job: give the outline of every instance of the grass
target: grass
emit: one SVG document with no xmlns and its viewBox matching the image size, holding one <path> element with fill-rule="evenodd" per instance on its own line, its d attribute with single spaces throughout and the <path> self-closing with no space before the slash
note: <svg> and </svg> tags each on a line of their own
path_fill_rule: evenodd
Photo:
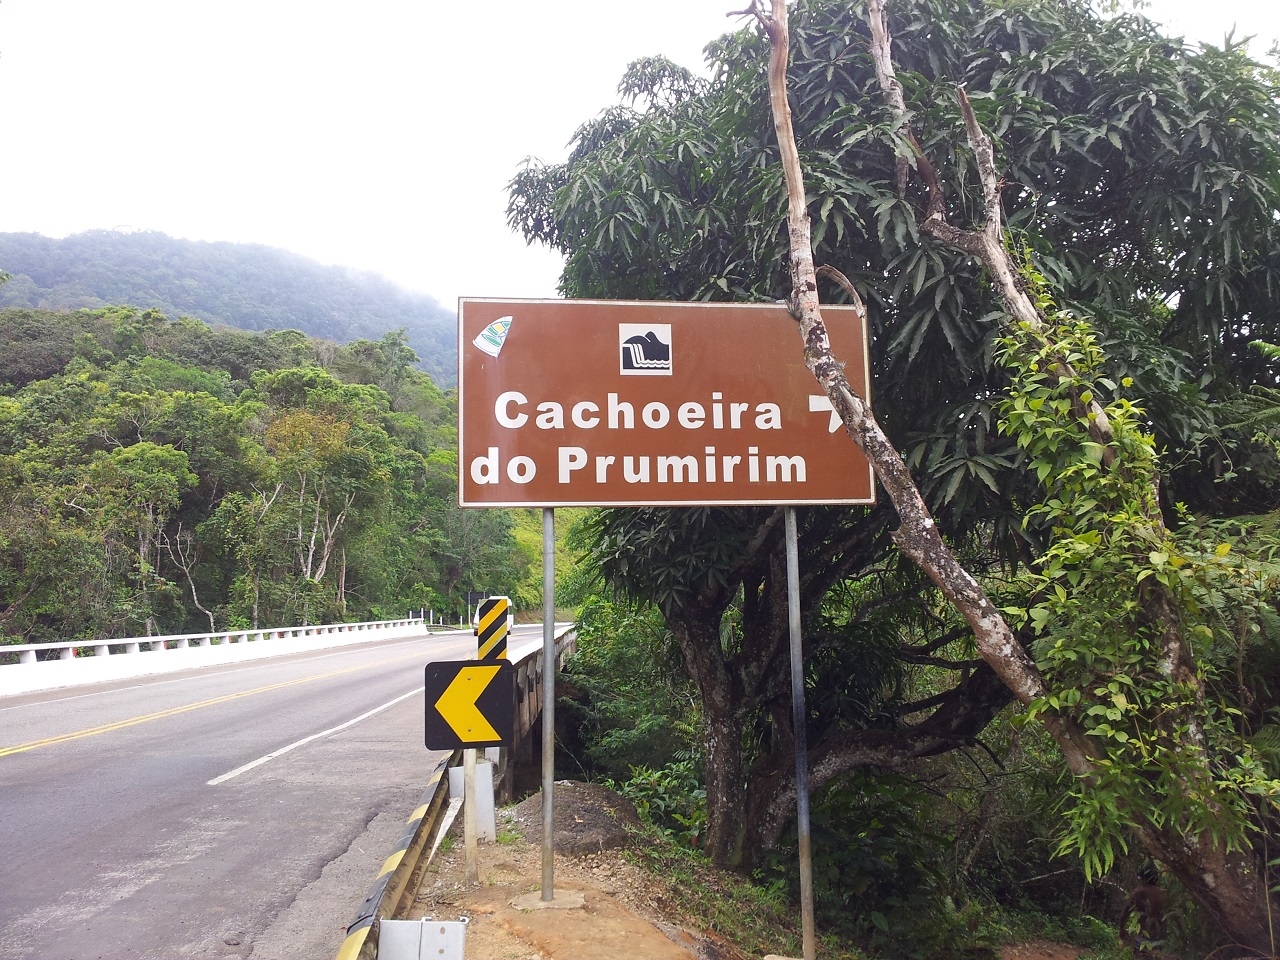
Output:
<svg viewBox="0 0 1280 960">
<path fill-rule="evenodd" d="M 685 848 L 651 828 L 647 828 L 639 842 L 628 849 L 626 858 L 650 877 L 656 905 L 667 915 L 690 929 L 706 931 L 738 948 L 744 955 L 756 957 L 770 953 L 794 956 L 801 956 L 801 927 L 799 915 L 783 890 L 775 886 L 760 886 L 743 877 L 717 870 L 700 853 Z M 837 960 L 853 958 L 853 954 L 841 953 L 837 945 L 824 943 L 821 955 Z"/>
<path fill-rule="evenodd" d="M 655 906 L 667 917 L 689 929 L 706 931 L 727 942 L 745 957 L 758 957 L 769 953 L 795 957 L 802 956 L 802 932 L 799 905 L 791 901 L 780 884 L 764 885 L 716 868 L 704 857 L 647 826 L 636 842 L 628 848 L 625 857 L 649 877 Z M 1013 910 L 983 903 L 981 939 L 993 944 L 1043 940 L 1071 943 L 1087 949 L 1081 960 L 1120 960 L 1127 956 L 1111 926 L 1093 917 L 1069 918 L 1051 917 L 1030 906 Z M 819 928 L 818 955 L 827 960 L 863 960 L 867 956 L 845 940 L 823 934 Z"/>
<path fill-rule="evenodd" d="M 1120 943 L 1114 926 L 1088 914 L 1076 917 L 1048 914 L 1025 902 L 1017 907 L 1007 907 L 992 903 L 983 903 L 983 933 L 994 942 L 1013 943 L 1035 940 L 1044 940 L 1071 944 L 1084 949 L 1081 960 L 1114 960 L 1133 956 Z"/>
</svg>

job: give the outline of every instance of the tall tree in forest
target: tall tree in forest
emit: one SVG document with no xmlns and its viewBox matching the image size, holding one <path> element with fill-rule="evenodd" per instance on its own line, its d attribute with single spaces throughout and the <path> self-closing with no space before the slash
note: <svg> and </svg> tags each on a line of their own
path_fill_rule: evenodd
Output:
<svg viewBox="0 0 1280 960">
<path fill-rule="evenodd" d="M 171 586 L 159 572 L 159 558 L 169 517 L 178 508 L 182 491 L 195 484 L 197 477 L 190 471 L 186 454 L 173 448 L 145 441 L 115 449 L 96 458 L 91 468 L 92 498 L 102 516 L 108 547 L 130 545 L 131 581 L 135 588 L 132 618 L 141 625 L 148 637 L 156 632 L 155 595 Z"/>
<path fill-rule="evenodd" d="M 315 616 L 341 615 L 346 593 L 346 543 L 363 522 L 385 506 L 393 477 L 388 466 L 395 459 L 394 444 L 381 422 L 388 413 L 386 394 L 375 388 L 345 385 L 319 368 L 295 368 L 255 378 L 254 387 L 239 399 L 242 405 L 257 408 L 261 432 L 253 494 L 227 498 L 220 523 L 228 544 L 248 565 L 240 577 L 241 591 L 255 623 L 262 617 L 263 589 L 269 585 L 273 616 L 300 616 L 305 623 Z"/>
</svg>

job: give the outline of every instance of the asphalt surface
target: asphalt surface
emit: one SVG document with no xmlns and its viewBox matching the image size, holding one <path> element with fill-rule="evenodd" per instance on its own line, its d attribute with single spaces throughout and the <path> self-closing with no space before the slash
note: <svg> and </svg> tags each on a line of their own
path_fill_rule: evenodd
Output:
<svg viewBox="0 0 1280 960">
<path fill-rule="evenodd" d="M 134 960 L 252 956 L 284 959 L 333 957 L 343 932 L 415 803 L 438 756 L 423 748 L 423 668 L 428 661 L 473 658 L 476 640 L 467 632 L 389 641 L 182 674 L 0 699 L 0 958 L 7 960 Z M 517 629 L 512 648 L 541 635 L 541 626 Z"/>
</svg>

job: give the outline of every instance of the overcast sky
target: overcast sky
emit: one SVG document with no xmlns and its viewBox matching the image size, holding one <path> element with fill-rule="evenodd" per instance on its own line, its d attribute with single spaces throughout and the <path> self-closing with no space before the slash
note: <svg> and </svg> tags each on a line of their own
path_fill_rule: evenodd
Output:
<svg viewBox="0 0 1280 960">
<path fill-rule="evenodd" d="M 543 249 L 526 247 L 505 225 L 505 185 L 528 155 L 556 163 L 577 126 L 616 100 L 615 87 L 628 61 L 655 53 L 700 70 L 702 46 L 739 22 L 724 16 L 747 0 L 557 0 L 478 0 L 474 3 L 420 0 L 0 0 L 0 97 L 4 135 L 0 158 L 0 231 L 32 231 L 55 237 L 94 228 L 149 229 L 191 239 L 264 243 L 324 261 L 373 271 L 452 306 L 458 296 L 553 297 L 560 259 Z M 1270 0 L 1152 0 L 1147 15 L 1190 37 L 1218 43 L 1227 29 L 1259 35 L 1252 48 L 1259 60 L 1280 36 L 1280 4 Z"/>
</svg>

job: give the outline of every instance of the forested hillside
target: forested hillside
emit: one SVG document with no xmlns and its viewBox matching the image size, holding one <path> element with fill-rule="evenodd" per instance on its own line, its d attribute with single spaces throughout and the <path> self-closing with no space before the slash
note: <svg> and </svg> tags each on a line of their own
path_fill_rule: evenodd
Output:
<svg viewBox="0 0 1280 960">
<path fill-rule="evenodd" d="M 437 383 L 449 386 L 456 378 L 455 314 L 426 295 L 408 292 L 378 276 L 325 265 L 295 254 L 261 245 L 181 240 L 156 232 L 121 232 L 94 230 L 57 240 L 30 233 L 0 233 L 0 270 L 12 276 L 0 290 L 0 306 L 68 310 L 123 304 L 158 310 L 170 317 L 193 316 L 211 323 L 258 331 L 296 329 L 312 336 L 344 343 L 358 338 L 377 339 L 390 330 L 403 329 L 421 364 Z"/>
<path fill-rule="evenodd" d="M 460 510 L 456 505 L 456 403 L 415 366 L 416 355 L 399 332 L 340 345 L 291 331 L 254 333 L 210 326 L 194 318 L 169 319 L 161 311 L 114 307 L 73 313 L 18 309 L 0 309 L 0 586 L 0 643 L 186 632 L 230 627 L 391 618 L 422 606 L 460 615 L 466 590 L 483 589 L 516 595 L 538 552 L 518 544 L 510 511 Z"/>
</svg>

